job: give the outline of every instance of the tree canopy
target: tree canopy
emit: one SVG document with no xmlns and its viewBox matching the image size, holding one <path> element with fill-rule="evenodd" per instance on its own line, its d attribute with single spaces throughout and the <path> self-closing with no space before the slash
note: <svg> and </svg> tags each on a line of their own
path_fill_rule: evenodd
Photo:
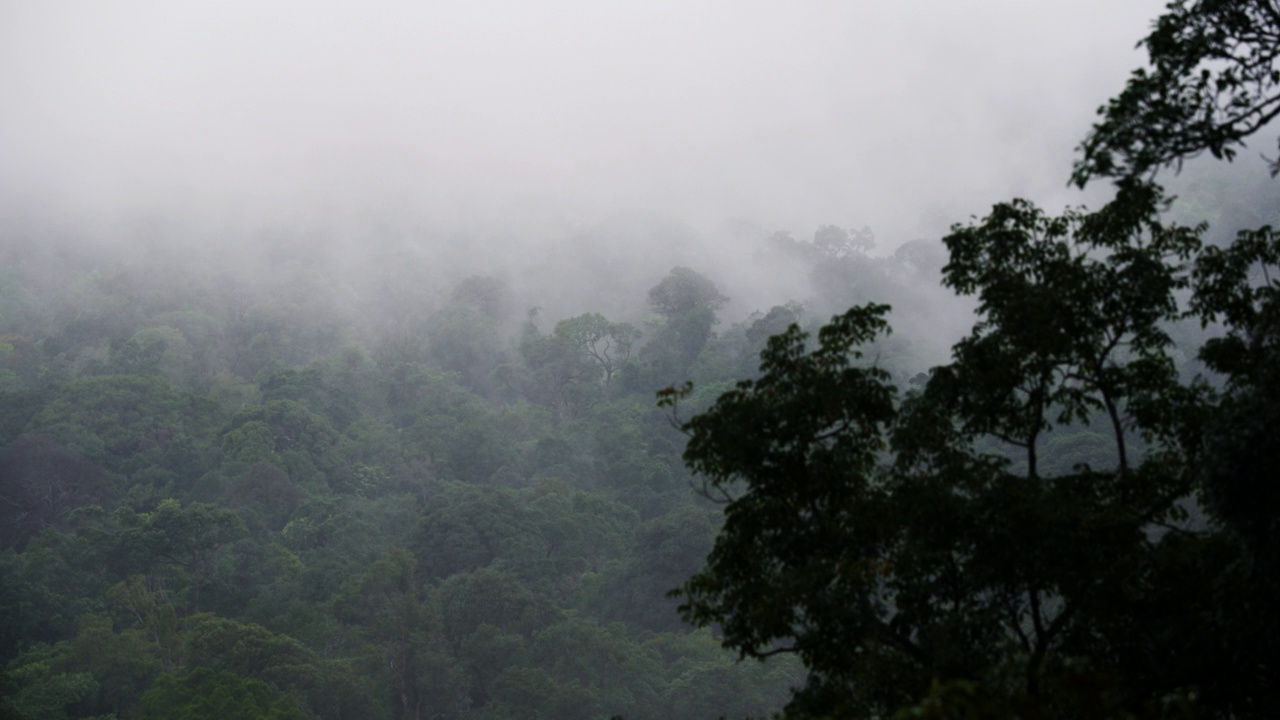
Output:
<svg viewBox="0 0 1280 720">
<path fill-rule="evenodd" d="M 674 592 L 688 621 L 724 629 L 724 645 L 749 658 L 796 654 L 810 673 L 786 710 L 796 717 L 1225 717 L 1270 717 L 1279 711 L 1276 600 L 1277 501 L 1274 450 L 1262 435 L 1280 399 L 1275 381 L 1280 239 L 1269 227 L 1243 231 L 1228 247 L 1203 246 L 1204 225 L 1185 227 L 1166 220 L 1167 200 L 1151 173 L 1205 149 L 1222 158 L 1279 113 L 1280 13 L 1272 2 L 1173 2 L 1146 42 L 1154 68 L 1137 72 L 1087 139 L 1073 181 L 1112 176 L 1116 195 L 1097 212 L 1073 209 L 1052 217 L 1024 199 L 1000 203 L 983 219 L 951 229 L 943 284 L 978 301 L 977 324 L 920 386 L 903 393 L 860 349 L 888 331 L 885 305 L 864 304 L 832 319 L 813 339 L 797 325 L 770 339 L 761 356 L 761 377 L 736 384 L 703 413 L 674 422 L 690 436 L 684 456 L 706 495 L 723 502 L 725 522 L 704 568 Z M 1177 367 L 1170 331 L 1191 321 L 1221 329 L 1199 352 L 1208 375 L 1193 377 Z M 1101 428 L 1108 459 L 1047 468 L 1040 456 Z M 658 402 L 675 409 L 689 391 L 668 388 Z"/>
<path fill-rule="evenodd" d="M 1175 0 L 1155 23 L 1153 32 L 1140 43 L 1147 50 L 1150 67 L 1134 70 L 1123 91 L 1098 110 L 1102 117 L 1085 140 L 1071 179 L 1082 186 L 1095 177 L 1142 176 L 1207 150 L 1216 158 L 1232 159 L 1246 139 L 1280 115 L 1280 7 L 1272 0 Z M 1273 175 L 1280 171 L 1280 154 L 1270 161 Z"/>
<path fill-rule="evenodd" d="M 511 279 L 484 255 L 433 253 L 437 240 L 395 230 L 403 251 L 354 241 L 326 260 L 324 243 L 264 229 L 262 266 L 217 243 L 126 254 L 97 229 L 1 223 L 0 350 L 0 718 L 295 717 L 334 719 L 759 717 L 779 709 L 803 717 L 1002 718 L 1273 717 L 1277 714 L 1280 486 L 1274 429 L 1280 418 L 1280 257 L 1272 193 L 1215 181 L 1174 205 L 1150 174 L 1175 155 L 1144 154 L 1157 116 L 1125 116 L 1096 134 L 1116 197 L 1102 208 L 1051 212 L 1022 199 L 1002 203 L 947 235 L 876 255 L 873 232 L 823 224 L 803 242 L 759 227 L 742 233 L 718 260 L 689 244 L 690 231 L 651 224 L 624 243 L 576 230 Z M 1173 27 L 1173 55 L 1193 17 L 1241 11 L 1263 29 L 1269 5 L 1177 2 L 1156 30 Z M 979 321 L 949 356 L 931 341 L 941 323 L 966 321 L 973 306 Z M 1200 225 L 1200 217 L 1249 217 L 1236 239 Z M 664 403 L 679 406 L 683 436 L 651 399 L 660 386 Z M 1231 62 L 1201 53 L 1212 75 Z"/>
</svg>

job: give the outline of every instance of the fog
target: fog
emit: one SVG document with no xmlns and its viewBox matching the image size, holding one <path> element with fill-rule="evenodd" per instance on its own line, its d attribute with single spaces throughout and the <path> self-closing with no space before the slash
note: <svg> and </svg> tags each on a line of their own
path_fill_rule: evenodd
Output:
<svg viewBox="0 0 1280 720">
<path fill-rule="evenodd" d="M 802 294 L 768 269 L 740 263 L 746 243 L 782 229 L 804 240 L 821 224 L 873 228 L 880 256 L 913 239 L 937 240 L 952 225 L 1016 195 L 1054 207 L 1081 200 L 1065 186 L 1072 156 L 1099 107 L 1143 60 L 1134 46 L 1163 6 L 1159 0 L 1092 1 L 845 2 L 466 2 L 351 4 L 304 2 L 221 2 L 4 3 L 0 16 L 0 213 L 34 233 L 7 232 L 1 243 L 37 243 L 50 226 L 99 239 L 115 250 L 154 253 L 184 245 L 225 250 L 247 266 L 265 236 L 354 265 L 348 251 L 399 252 L 412 240 L 425 263 L 499 275 L 520 288 L 536 263 L 540 283 L 554 287 L 554 259 L 586 255 L 579 263 L 664 267 L 689 263 L 715 277 L 745 312 Z M 639 270 L 632 286 L 647 287 L 657 278 Z M 747 290 L 781 282 L 757 298 Z"/>
<path fill-rule="evenodd" d="M 167 209 L 275 217 L 337 206 L 354 212 L 418 211 L 447 224 L 498 223 L 503 212 L 537 206 L 575 219 L 643 207 L 704 223 L 734 216 L 799 231 L 819 223 L 866 223 L 883 235 L 909 238 L 934 231 L 1000 197 L 1060 190 L 1074 148 L 1098 106 L 1142 59 L 1133 47 L 1163 3 L 1161 2 L 903 2 L 387 3 L 378 8 L 332 3 L 7 3 L 0 18 L 0 145 L 5 193 L 108 212 Z"/>
</svg>

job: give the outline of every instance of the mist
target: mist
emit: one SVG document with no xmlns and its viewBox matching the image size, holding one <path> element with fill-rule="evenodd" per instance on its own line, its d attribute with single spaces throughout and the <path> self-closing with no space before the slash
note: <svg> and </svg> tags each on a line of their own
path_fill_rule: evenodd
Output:
<svg viewBox="0 0 1280 720">
<path fill-rule="evenodd" d="M 271 257 L 308 255 L 321 273 L 351 280 L 345 291 L 359 296 L 390 265 L 408 265 L 426 286 L 419 300 L 438 304 L 455 280 L 470 273 L 501 277 L 515 289 L 520 305 L 542 308 L 550 319 L 595 309 L 635 315 L 647 289 L 675 264 L 707 271 L 732 299 L 726 315 L 737 318 L 787 300 L 813 301 L 809 278 L 760 260 L 760 243 L 778 231 L 806 241 L 820 225 L 871 228 L 882 258 L 909 241 L 936 241 L 950 227 L 1009 197 L 1029 197 L 1052 208 L 1083 200 L 1065 186 L 1073 151 L 1100 105 L 1142 60 L 1134 48 L 1161 2 L 1095 2 L 877 3 L 397 3 L 359 9 L 334 3 L 217 3 L 6 4 L 0 19 L 0 211 L 8 229 L 0 243 L 38 245 L 63 236 L 95 244 L 118 263 L 198 256 L 240 278 L 272 273 Z M 963 309 L 922 284 L 920 305 L 954 336 Z"/>
<path fill-rule="evenodd" d="M 798 229 L 822 222 L 866 222 L 884 235 L 914 237 L 967 214 L 980 200 L 1060 189 L 1073 147 L 1099 105 L 1141 60 L 1132 48 L 1162 4 L 1090 2 L 726 3 L 405 3 L 358 9 L 333 3 L 222 3 L 198 7 L 165 3 L 9 4 L 0 17 L 0 94 L 7 109 L 0 123 L 4 192 L 106 212 L 183 211 L 238 217 L 248 222 L 322 212 L 418 215 L 446 225 L 486 227 L 525 207 L 550 208 L 572 220 L 624 210 L 654 209 L 701 223 L 736 217 Z"/>
</svg>

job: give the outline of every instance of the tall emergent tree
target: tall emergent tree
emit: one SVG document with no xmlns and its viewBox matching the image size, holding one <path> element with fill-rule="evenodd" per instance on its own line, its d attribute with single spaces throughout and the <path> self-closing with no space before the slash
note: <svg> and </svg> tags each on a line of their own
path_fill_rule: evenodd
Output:
<svg viewBox="0 0 1280 720">
<path fill-rule="evenodd" d="M 725 502 L 725 523 L 704 568 L 676 591 L 686 620 L 723 629 L 724 644 L 751 658 L 794 652 L 810 672 L 786 710 L 793 717 L 958 717 L 972 718 L 1273 717 L 1280 715 L 1280 641 L 1277 542 L 1280 538 L 1280 456 L 1270 435 L 1280 402 L 1280 237 L 1269 228 L 1243 232 L 1230 248 L 1202 247 L 1199 227 L 1179 227 L 1161 219 L 1169 203 L 1151 177 L 1154 169 L 1205 149 L 1222 156 L 1273 116 L 1280 10 L 1274 2 L 1173 2 L 1146 42 L 1155 70 L 1137 73 L 1088 138 L 1074 178 L 1113 177 L 1116 197 L 1100 211 L 1049 216 L 1025 200 L 1002 203 L 981 221 L 952 228 L 944 284 L 979 301 L 979 322 L 921 389 L 901 394 L 886 372 L 862 360 L 858 348 L 888 330 L 881 305 L 856 306 L 821 329 L 815 345 L 796 325 L 771 339 L 763 352 L 760 379 L 740 382 L 704 413 L 679 423 L 690 436 L 684 459 L 702 479 L 705 494 Z M 1212 376 L 1186 382 L 1175 364 L 1169 327 L 1191 317 L 1223 329 L 1199 354 Z M 1068 467 L 1045 468 L 1044 453 L 1081 432 L 1103 428 L 1110 450 Z M 682 393 L 668 388 L 659 403 L 675 407 Z"/>
</svg>

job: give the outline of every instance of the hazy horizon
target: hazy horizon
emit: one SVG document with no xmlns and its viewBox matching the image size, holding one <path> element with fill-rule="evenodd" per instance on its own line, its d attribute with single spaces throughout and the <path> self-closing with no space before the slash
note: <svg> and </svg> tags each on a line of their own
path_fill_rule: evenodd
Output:
<svg viewBox="0 0 1280 720">
<path fill-rule="evenodd" d="M 735 221 L 806 237 L 820 224 L 872 227 L 886 251 L 915 238 L 935 238 L 949 226 L 1016 194 L 1054 206 L 1074 199 L 1065 182 L 1073 152 L 1101 104 L 1143 60 L 1133 47 L 1160 10 L 1161 3 L 1076 2 L 736 3 L 395 3 L 371 7 L 333 4 L 5 3 L 0 14 L 0 186 L 6 213 L 95 225 L 157 217 L 244 233 L 263 226 L 418 227 L 491 236 L 553 237 L 624 213 L 653 213 L 708 232 Z"/>
</svg>

